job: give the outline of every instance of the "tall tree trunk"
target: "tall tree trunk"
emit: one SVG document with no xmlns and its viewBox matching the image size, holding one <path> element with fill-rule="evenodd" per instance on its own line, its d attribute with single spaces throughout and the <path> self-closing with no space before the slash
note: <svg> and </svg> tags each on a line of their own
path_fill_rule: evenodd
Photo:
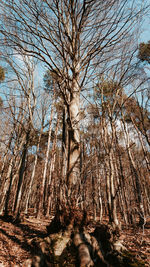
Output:
<svg viewBox="0 0 150 267">
<path fill-rule="evenodd" d="M 115 143 L 115 128 L 114 124 L 112 120 L 110 120 L 111 128 L 112 133 L 111 134 L 112 136 L 110 138 L 110 134 L 108 132 L 108 125 L 106 125 L 106 121 L 104 117 L 102 121 L 103 133 L 104 145 L 105 151 L 107 155 L 105 162 L 106 168 L 106 192 L 107 196 L 108 206 L 109 219 L 111 223 L 112 223 L 114 227 L 119 228 L 120 226 L 117 216 L 116 197 L 115 182 L 114 184 L 115 172 L 113 158 L 113 147 Z"/>
<path fill-rule="evenodd" d="M 41 138 L 43 130 L 43 126 L 40 131 L 40 134 L 38 140 L 37 148 L 35 157 L 34 162 L 34 164 L 31 177 L 29 184 L 29 189 L 28 189 L 26 198 L 25 211 L 24 211 L 26 215 L 28 211 L 28 209 L 30 196 L 32 191 L 32 187 L 35 175 L 36 167 L 37 166 L 38 154 L 39 151 Z"/>
<path fill-rule="evenodd" d="M 13 210 L 14 211 L 16 216 L 20 215 L 19 214 L 19 206 L 21 198 L 22 190 L 23 180 L 25 168 L 27 152 L 28 150 L 28 145 L 30 132 L 28 132 L 26 136 L 26 143 L 24 145 L 24 150 L 23 148 L 21 163 L 19 171 L 19 177 L 18 181 L 16 194 L 15 197 L 15 201 L 14 205 Z"/>
<path fill-rule="evenodd" d="M 129 135 L 126 124 L 125 125 L 124 116 L 122 121 L 124 130 L 125 137 L 127 149 L 128 156 L 130 164 L 131 170 L 135 179 L 135 183 L 136 189 L 135 195 L 137 196 L 137 200 L 139 216 L 139 224 L 142 225 L 144 224 L 145 219 L 143 203 L 142 199 L 141 188 L 139 176 L 137 172 L 136 167 L 132 154 L 130 146 L 130 142 Z"/>
<path fill-rule="evenodd" d="M 47 203 L 46 216 L 49 217 L 50 209 L 51 201 L 51 197 L 50 188 L 52 185 L 52 178 L 54 170 L 56 157 L 56 150 L 57 138 L 59 123 L 59 117 L 57 120 L 57 123 L 55 131 L 55 137 L 53 141 L 53 144 L 51 154 L 50 167 L 48 181 L 48 194 Z"/>
<path fill-rule="evenodd" d="M 45 162 L 43 174 L 43 177 L 41 186 L 40 191 L 40 195 L 38 209 L 37 217 L 39 218 L 42 215 L 43 211 L 43 207 L 44 193 L 46 180 L 46 176 L 48 163 L 50 148 L 51 138 L 52 128 L 53 112 L 54 110 L 53 109 L 54 107 L 52 106 L 50 119 L 49 124 L 49 128 L 48 139 L 47 148 Z"/>
<path fill-rule="evenodd" d="M 62 138 L 62 154 L 61 159 L 62 157 L 60 164 L 61 164 L 60 169 L 61 169 L 60 180 L 60 194 L 59 192 L 60 198 L 60 203 L 64 203 L 66 199 L 65 197 L 66 195 L 66 190 L 67 168 L 68 150 L 68 131 L 66 115 L 67 115 L 67 109 L 65 105 L 63 107 L 63 121 Z"/>
<path fill-rule="evenodd" d="M 10 149 L 13 137 L 13 133 L 11 131 L 11 134 L 8 145 L 7 146 L 7 147 L 4 158 L 3 159 L 1 170 L 0 175 L 0 184 L 2 179 L 2 178 L 5 167 L 5 163 L 7 163 L 8 153 Z"/>
<path fill-rule="evenodd" d="M 80 176 L 80 141 L 79 122 L 79 115 L 80 111 L 79 106 L 79 92 L 75 93 L 74 91 L 68 110 L 69 115 L 68 120 L 68 139 L 69 137 L 68 146 L 68 171 L 67 176 L 68 194 L 68 198 L 69 202 L 75 205 L 76 205 L 75 200 L 77 196 L 78 191 L 78 187 Z M 78 92 L 78 87 L 76 89 Z"/>
<path fill-rule="evenodd" d="M 132 117 L 131 115 L 131 119 L 134 126 L 138 135 L 140 141 L 144 156 L 146 164 L 148 171 L 150 171 L 150 162 L 147 156 L 147 152 L 145 148 L 141 132 L 139 131 L 138 127 L 137 127 L 135 122 L 133 118 Z"/>
<path fill-rule="evenodd" d="M 112 219 L 112 223 L 114 223 L 115 227 L 119 227 L 119 222 L 117 216 L 117 212 L 116 197 L 116 193 L 114 181 L 115 174 L 114 165 L 113 158 L 113 154 L 112 147 L 109 153 L 110 169 L 110 181 L 111 197 L 111 207 Z"/>
<path fill-rule="evenodd" d="M 68 155 L 67 157 L 68 150 L 67 152 L 68 146 L 68 139 L 67 130 L 66 115 L 66 107 L 64 104 L 63 111 L 63 123 L 62 138 L 62 168 L 61 172 L 62 176 L 62 183 L 66 183 L 66 179 L 67 167 L 67 161 Z"/>
<path fill-rule="evenodd" d="M 23 135 L 21 143 L 20 143 L 18 147 L 18 143 L 17 140 L 14 148 L 13 154 L 10 161 L 6 177 L 4 186 L 3 191 L 3 193 L 0 205 L 0 214 L 3 214 L 5 207 L 5 201 L 8 202 L 8 198 L 9 196 L 8 191 L 9 193 L 12 183 L 12 179 L 14 179 L 14 177 L 12 177 L 12 174 L 14 165 L 18 151 L 21 151 L 24 144 L 26 135 Z M 6 202 L 6 206 L 7 208 L 7 204 Z"/>
</svg>

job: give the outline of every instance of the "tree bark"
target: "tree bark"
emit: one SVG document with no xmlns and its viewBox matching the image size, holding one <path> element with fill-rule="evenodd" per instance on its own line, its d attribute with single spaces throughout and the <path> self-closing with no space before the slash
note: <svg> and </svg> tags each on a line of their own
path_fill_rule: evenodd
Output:
<svg viewBox="0 0 150 267">
<path fill-rule="evenodd" d="M 38 154 L 40 146 L 41 136 L 42 136 L 43 128 L 41 128 L 39 137 L 37 147 L 36 153 L 34 161 L 34 164 L 31 177 L 29 184 L 29 189 L 28 189 L 26 198 L 25 211 L 24 211 L 26 215 L 28 213 L 29 199 L 32 191 L 32 187 L 35 175 L 36 168 L 38 159 Z"/>
<path fill-rule="evenodd" d="M 49 128 L 48 139 L 47 148 L 45 162 L 43 174 L 43 177 L 41 186 L 40 191 L 40 195 L 38 209 L 37 218 L 38 218 L 42 215 L 43 211 L 43 204 L 44 198 L 44 194 L 46 179 L 47 168 L 49 156 L 50 145 L 51 139 L 52 127 L 53 113 L 53 109 L 54 107 L 52 106 L 50 119 L 49 124 Z"/>
<path fill-rule="evenodd" d="M 144 224 L 145 218 L 143 203 L 142 199 L 141 188 L 139 176 L 137 172 L 135 163 L 131 152 L 130 143 L 129 135 L 126 124 L 125 125 L 124 116 L 122 121 L 124 130 L 124 133 L 126 140 L 127 151 L 130 164 L 130 167 L 132 172 L 135 179 L 136 192 L 134 192 L 137 199 L 137 203 L 139 215 L 139 225 L 143 226 L 142 225 Z"/>
<path fill-rule="evenodd" d="M 15 160 L 16 160 L 16 156 L 18 152 L 18 151 L 22 150 L 22 148 L 24 144 L 26 136 L 26 134 L 24 134 L 22 138 L 22 140 L 19 146 L 18 145 L 18 139 L 16 142 L 13 153 L 14 154 L 11 158 L 8 169 L 6 178 L 3 190 L 3 195 L 1 200 L 0 209 L 0 214 L 3 214 L 5 207 L 5 203 L 7 207 L 7 203 L 4 202 L 7 201 L 8 201 L 8 193 L 10 190 L 12 183 L 12 178 L 13 180 L 12 173 L 13 169 Z"/>
<path fill-rule="evenodd" d="M 49 170 L 48 185 L 48 191 L 47 204 L 46 213 L 46 217 L 49 217 L 50 209 L 51 201 L 51 199 L 52 195 L 51 197 L 50 187 L 52 187 L 52 178 L 54 170 L 56 157 L 56 150 L 57 138 L 59 123 L 59 118 L 57 118 L 57 123 L 55 131 L 55 137 L 53 141 L 53 144 L 51 152 L 50 168 Z"/>
<path fill-rule="evenodd" d="M 73 97 L 72 97 L 68 112 L 69 114 L 68 137 L 69 138 L 68 145 L 68 166 L 67 179 L 68 193 L 68 197 L 71 198 L 69 201 L 74 202 L 74 201 L 77 196 L 78 185 L 80 176 L 80 141 L 79 122 L 79 116 L 80 112 L 79 105 L 80 105 L 79 101 L 79 92 L 75 93 L 73 93 Z M 74 90 L 79 90 L 77 86 Z"/>
</svg>

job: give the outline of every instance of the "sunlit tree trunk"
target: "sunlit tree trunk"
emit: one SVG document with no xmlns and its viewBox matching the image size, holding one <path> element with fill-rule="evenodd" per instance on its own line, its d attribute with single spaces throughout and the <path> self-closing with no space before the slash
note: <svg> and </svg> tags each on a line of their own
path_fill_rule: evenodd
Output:
<svg viewBox="0 0 150 267">
<path fill-rule="evenodd" d="M 15 215 L 18 216 L 19 214 L 19 207 L 21 199 L 22 192 L 23 180 L 25 168 L 27 152 L 28 152 L 28 145 L 30 132 L 28 132 L 26 136 L 26 139 L 22 153 L 21 163 L 20 166 L 19 171 L 19 175 L 18 179 L 17 188 L 16 192 L 14 205 L 13 210 L 14 213 L 15 211 Z"/>
<path fill-rule="evenodd" d="M 50 162 L 50 166 L 48 178 L 48 198 L 46 200 L 47 204 L 46 211 L 46 217 L 49 217 L 50 211 L 51 201 L 52 197 L 50 188 L 52 187 L 52 178 L 55 166 L 56 157 L 56 153 L 57 137 L 59 125 L 59 116 L 57 119 L 57 123 L 55 131 L 55 136 L 53 142 L 51 153 Z M 55 179 L 54 177 L 53 179 Z"/>
<path fill-rule="evenodd" d="M 138 135 L 139 139 L 139 141 L 140 141 L 144 156 L 146 162 L 147 170 L 150 171 L 150 162 L 147 156 L 147 152 L 145 147 L 144 144 L 141 132 L 139 131 L 137 125 L 136 127 L 136 123 L 135 123 L 133 118 L 132 117 L 131 115 L 131 119 L 134 126 Z"/>
<path fill-rule="evenodd" d="M 40 146 L 41 136 L 42 136 L 43 128 L 41 128 L 39 136 L 38 141 L 36 152 L 35 159 L 34 158 L 34 163 L 31 177 L 29 183 L 29 185 L 27 193 L 25 205 L 25 209 L 24 213 L 27 214 L 28 212 L 29 200 L 31 195 L 33 182 L 34 180 L 36 168 L 38 159 L 38 154 Z"/>
<path fill-rule="evenodd" d="M 7 148 L 4 156 L 1 169 L 0 174 L 0 183 L 2 181 L 3 173 L 5 168 L 5 164 L 7 164 L 8 157 L 11 145 L 13 137 L 13 133 L 11 133 L 11 134 Z"/>
<path fill-rule="evenodd" d="M 19 150 L 20 151 L 21 151 L 25 141 L 26 135 L 23 135 L 21 143 L 20 143 L 18 147 L 18 142 L 17 140 L 13 151 L 13 156 L 11 158 L 8 169 L 6 177 L 4 186 L 3 191 L 3 193 L 0 206 L 0 213 L 1 215 L 4 211 L 5 207 L 5 203 L 6 199 L 8 202 L 8 193 L 10 190 L 12 183 L 13 176 L 12 178 L 13 169 L 15 162 L 16 156 Z M 7 207 L 7 204 L 6 205 Z"/>
<path fill-rule="evenodd" d="M 52 124 L 54 108 L 53 105 L 51 109 L 51 114 L 49 123 L 49 127 L 48 138 L 47 148 L 45 162 L 43 174 L 42 182 L 40 190 L 40 195 L 38 209 L 37 217 L 39 218 L 43 213 L 43 208 L 44 194 L 46 179 L 47 170 L 49 157 L 50 149 L 51 138 L 52 130 Z"/>
<path fill-rule="evenodd" d="M 80 116 L 79 118 L 80 111 L 80 107 L 79 109 L 80 102 L 79 89 L 77 85 L 77 81 L 76 80 L 74 87 L 74 93 L 72 94 L 72 98 L 70 104 L 68 108 L 68 116 L 69 114 L 68 121 L 68 166 L 67 175 L 68 195 L 69 199 L 68 197 L 69 202 L 71 201 L 73 205 L 76 205 L 75 200 L 77 196 L 78 185 L 80 177 L 80 137 L 79 124 Z"/>
<path fill-rule="evenodd" d="M 114 226 L 119 226 L 119 222 L 117 216 L 116 198 L 116 192 L 114 183 L 115 175 L 114 165 L 113 158 L 113 153 L 112 148 L 109 153 L 110 167 L 110 183 L 111 199 L 111 206 L 112 222 L 116 225 Z"/>
<path fill-rule="evenodd" d="M 142 199 L 141 188 L 140 182 L 139 175 L 137 172 L 136 166 L 132 155 L 130 144 L 130 140 L 129 135 L 126 124 L 125 125 L 124 116 L 122 121 L 124 132 L 126 142 L 128 158 L 129 158 L 130 166 L 132 173 L 135 179 L 135 183 L 136 189 L 135 195 L 137 199 L 138 208 L 139 218 L 139 224 L 142 225 L 144 224 L 145 219 L 143 203 Z"/>
<path fill-rule="evenodd" d="M 111 124 L 111 128 L 112 134 L 111 132 L 112 137 L 108 132 L 108 126 L 106 123 L 106 122 L 105 118 L 102 119 L 103 135 L 103 139 L 105 151 L 106 155 L 105 160 L 106 171 L 105 169 L 106 177 L 106 192 L 107 198 L 109 219 L 112 224 L 115 226 L 113 227 L 120 227 L 119 222 L 117 217 L 116 202 L 116 198 L 115 181 L 114 183 L 115 176 L 115 172 L 113 159 L 114 155 L 113 156 L 114 137 L 114 126 L 112 121 Z"/>
<path fill-rule="evenodd" d="M 62 171 L 61 169 L 62 177 L 62 183 L 66 183 L 66 179 L 67 167 L 67 162 L 68 154 L 67 156 L 68 150 L 68 135 L 66 119 L 67 110 L 65 105 L 64 104 L 63 111 L 63 122 L 62 137 L 62 165 L 61 163 Z"/>
</svg>

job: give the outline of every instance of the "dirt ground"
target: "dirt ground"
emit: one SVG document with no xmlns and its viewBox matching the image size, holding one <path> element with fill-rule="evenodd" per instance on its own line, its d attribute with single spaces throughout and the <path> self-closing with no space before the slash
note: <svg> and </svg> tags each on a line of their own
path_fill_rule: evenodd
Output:
<svg viewBox="0 0 150 267">
<path fill-rule="evenodd" d="M 32 247 L 30 240 L 35 237 L 44 237 L 46 234 L 46 227 L 50 221 L 46 221 L 38 220 L 33 218 L 27 219 L 21 223 L 15 223 L 12 221 L 7 220 L 1 217 L 0 220 L 0 267 L 15 266 L 13 267 L 23 266 L 23 262 L 27 259 L 32 257 L 36 252 L 36 247 Z M 144 261 L 146 267 L 150 266 L 150 224 L 143 229 L 137 228 L 123 229 L 121 237 L 122 236 L 124 244 L 129 251 L 135 255 L 137 259 Z"/>
</svg>

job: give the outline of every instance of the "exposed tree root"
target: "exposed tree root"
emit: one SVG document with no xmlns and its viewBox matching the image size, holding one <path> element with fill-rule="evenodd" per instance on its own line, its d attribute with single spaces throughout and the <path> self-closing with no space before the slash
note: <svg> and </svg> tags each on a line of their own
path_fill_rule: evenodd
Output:
<svg viewBox="0 0 150 267">
<path fill-rule="evenodd" d="M 94 266 L 94 263 L 91 258 L 89 247 L 85 242 L 82 234 L 78 232 L 74 235 L 74 245 L 77 247 L 78 251 L 79 258 L 80 262 L 80 266 L 83 267 L 81 266 L 86 266 L 91 267 L 89 266 Z"/>
<path fill-rule="evenodd" d="M 112 266 L 119 267 L 127 267 L 132 266 L 127 259 L 125 247 L 122 244 L 118 231 L 107 225 L 100 225 L 96 227 L 94 232 L 90 234 L 87 229 L 87 225 L 88 223 L 85 214 L 83 214 L 76 212 L 77 217 L 72 217 L 70 220 L 70 224 L 66 212 L 64 217 L 61 213 L 61 216 L 56 216 L 54 220 L 51 224 L 52 228 L 49 227 L 49 233 L 53 228 L 53 233 L 49 234 L 44 238 L 36 238 L 32 239 L 30 243 L 37 248 L 35 255 L 32 260 L 28 260 L 24 262 L 23 267 L 44 267 L 48 266 L 55 267 L 93 267 L 91 266 L 100 267 Z M 59 226 L 55 221 L 59 222 Z M 59 229 L 58 233 L 55 229 Z M 138 262 L 139 266 L 143 266 L 145 265 L 140 265 Z"/>
</svg>

